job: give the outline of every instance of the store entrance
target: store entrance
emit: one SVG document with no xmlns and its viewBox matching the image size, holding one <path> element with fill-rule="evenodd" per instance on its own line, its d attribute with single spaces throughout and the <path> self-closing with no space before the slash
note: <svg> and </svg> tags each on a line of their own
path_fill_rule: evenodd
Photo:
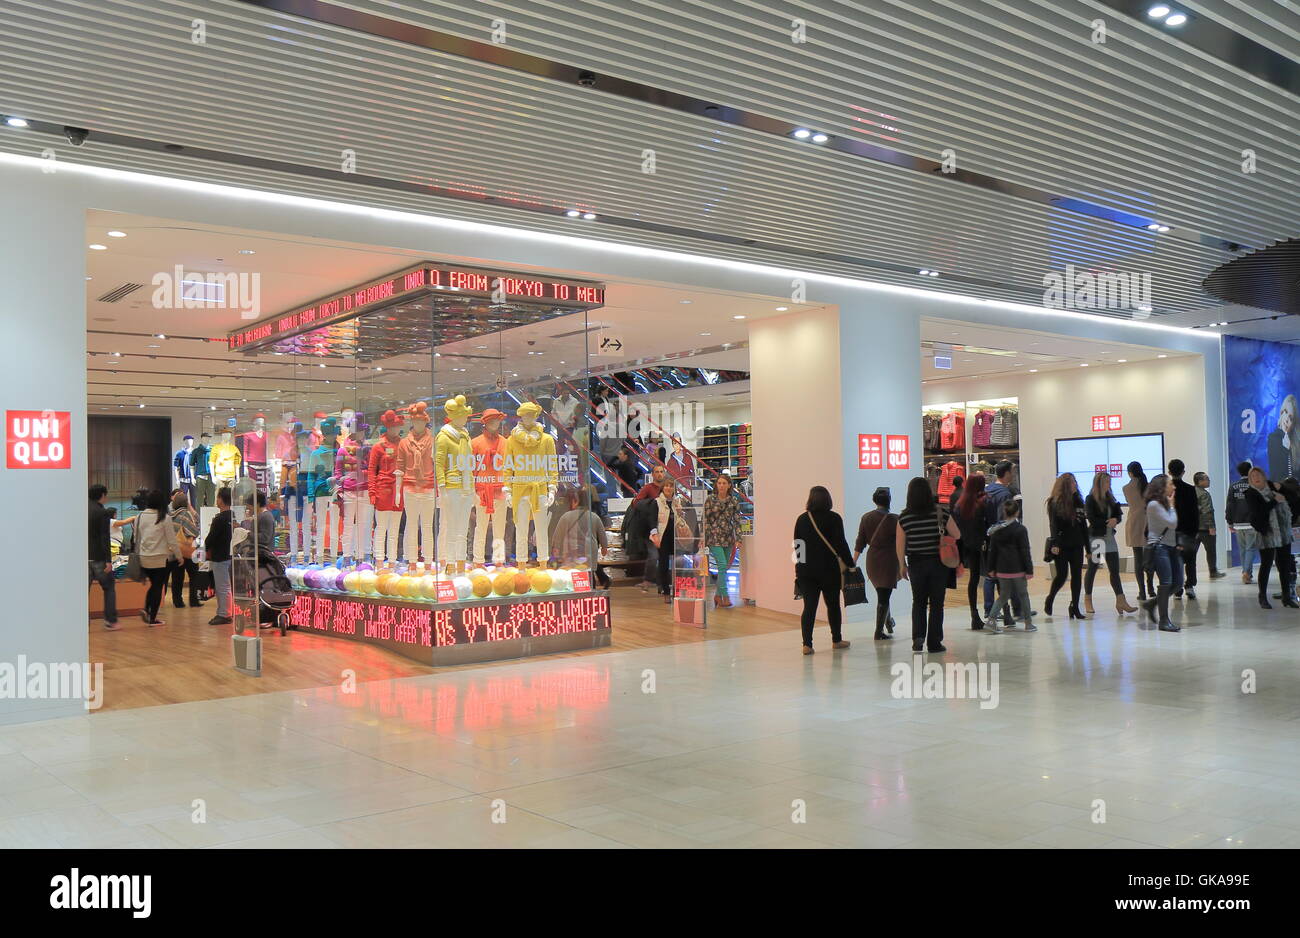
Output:
<svg viewBox="0 0 1300 938">
<path fill-rule="evenodd" d="M 87 239 L 106 248 L 91 255 L 87 281 L 87 388 L 91 415 L 166 437 L 166 464 L 133 469 L 112 446 L 101 449 L 90 478 L 108 485 L 113 529 L 117 630 L 108 630 L 105 590 L 91 587 L 91 649 L 111 677 L 109 709 L 321 685 L 350 669 L 362 681 L 428 673 L 436 667 L 483 666 L 481 636 L 521 637 L 500 610 L 523 608 L 559 637 L 573 630 L 559 603 L 605 602 L 608 642 L 582 648 L 520 643 L 520 654 L 576 654 L 699 641 L 794 628 L 796 621 L 745 605 L 743 552 L 703 550 L 704 501 L 726 475 L 735 493 L 738 541 L 752 529 L 752 444 L 747 382 L 747 321 L 775 314 L 772 299 L 627 283 L 604 284 L 571 275 L 433 259 L 399 251 L 108 213 L 91 213 Z M 218 609 L 211 557 L 183 557 L 150 608 L 149 585 L 125 579 L 132 523 L 154 490 L 183 497 L 195 525 L 180 538 L 204 546 L 222 509 L 282 566 L 295 597 L 287 630 L 256 631 L 259 610 Z M 671 602 L 658 595 L 659 570 L 646 570 L 645 551 L 628 550 L 626 520 L 644 488 L 662 474 L 677 481 L 698 583 L 670 582 Z M 472 444 L 466 459 L 438 453 L 442 435 L 475 443 L 493 419 L 504 440 L 519 426 L 556 449 L 537 478 L 479 479 Z M 432 436 L 433 471 L 409 465 L 400 498 L 375 500 L 374 449 L 422 436 Z M 569 512 L 590 508 L 607 543 L 598 553 L 564 556 L 562 523 Z M 231 669 L 231 638 L 237 631 L 263 636 L 262 677 L 249 679 Z M 422 627 L 436 649 L 440 626 L 464 656 L 422 660 L 399 645 L 418 643 Z M 479 507 L 479 482 L 493 481 L 493 514 Z M 440 620 L 441 603 L 471 610 L 454 622 Z M 421 507 L 425 491 L 434 492 L 427 518 Z"/>
</svg>

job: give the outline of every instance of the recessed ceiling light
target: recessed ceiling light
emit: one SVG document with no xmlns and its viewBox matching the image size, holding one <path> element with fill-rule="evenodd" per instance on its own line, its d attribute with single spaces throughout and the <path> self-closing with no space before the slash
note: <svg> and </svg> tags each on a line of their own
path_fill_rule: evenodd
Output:
<svg viewBox="0 0 1300 938">
<path fill-rule="evenodd" d="M 918 275 L 924 276 L 928 276 L 930 272 L 928 269 L 922 269 L 918 271 Z"/>
<path fill-rule="evenodd" d="M 1080 367 L 1089 367 L 1089 363 L 1082 363 L 1081 362 Z"/>
<path fill-rule="evenodd" d="M 1151 223 L 1146 226 L 1148 230 L 1154 230 L 1152 231 L 1158 230 L 1161 226 L 1157 223 Z"/>
<path fill-rule="evenodd" d="M 151 344 L 146 347 L 152 349 L 156 349 L 161 348 L 161 345 L 155 344 Z"/>
<path fill-rule="evenodd" d="M 792 136 L 798 139 L 806 139 L 812 135 L 812 131 L 801 128 L 794 130 Z"/>
<path fill-rule="evenodd" d="M 818 132 L 820 133 L 813 134 L 811 138 L 812 142 L 820 144 L 821 143 L 825 143 L 829 138 L 827 134 Z"/>
<path fill-rule="evenodd" d="M 1188 17 L 1184 14 L 1180 13 L 1176 13 L 1173 15 L 1168 17 L 1165 21 L 1165 25 L 1173 27 L 1177 27 L 1187 22 Z"/>
<path fill-rule="evenodd" d="M 692 302 L 692 300 L 688 299 L 683 299 L 679 301 L 679 303 L 684 305 L 693 303 Z"/>
<path fill-rule="evenodd" d="M 1159 18 L 1167 16 L 1171 11 L 1169 6 L 1163 4 L 1159 4 L 1150 8 L 1147 12 L 1148 17 L 1153 18 Z"/>
<path fill-rule="evenodd" d="M 11 116 L 5 119 L 7 125 L 18 128 L 24 128 L 28 126 L 28 122 L 24 119 L 19 117 Z"/>
<path fill-rule="evenodd" d="M 138 405 L 140 409 L 144 409 L 146 405 L 143 403 L 141 403 Z"/>
<path fill-rule="evenodd" d="M 597 217 L 595 213 L 587 212 L 582 215 L 583 220 L 593 220 Z"/>
<path fill-rule="evenodd" d="M 1152 312 L 1152 307 L 1148 305 L 1140 305 L 1136 308 L 1140 311 L 1147 312 Z"/>
<path fill-rule="evenodd" d="M 111 230 L 107 232 L 108 237 L 119 238 L 123 238 L 127 236 L 125 232 L 118 230 Z"/>
<path fill-rule="evenodd" d="M 90 276 L 86 276 L 85 279 L 85 281 L 91 281 L 93 278 Z"/>
<path fill-rule="evenodd" d="M 743 320 L 747 317 L 744 315 L 734 315 L 732 320 Z"/>
<path fill-rule="evenodd" d="M 784 306 L 780 306 L 775 308 L 776 311 L 787 311 L 788 307 Z"/>
<path fill-rule="evenodd" d="M 241 249 L 237 252 L 242 255 L 253 255 L 257 252 L 251 249 Z"/>
<path fill-rule="evenodd" d="M 707 337 L 711 336 L 711 332 L 704 332 L 700 333 L 700 336 Z"/>
<path fill-rule="evenodd" d="M 1160 354 L 1156 356 L 1158 357 L 1156 358 L 1163 359 L 1169 357 L 1165 354 Z"/>
<path fill-rule="evenodd" d="M 1039 370 L 1035 368 L 1033 369 L 1029 369 L 1029 373 L 1037 373 Z"/>
<path fill-rule="evenodd" d="M 1127 363 L 1128 359 L 1117 359 L 1118 364 L 1119 363 Z"/>
<path fill-rule="evenodd" d="M 571 209 L 563 213 L 568 217 L 578 217 L 581 213 L 577 210 Z"/>
<path fill-rule="evenodd" d="M 93 243 L 88 246 L 92 250 L 97 250 L 101 251 L 103 250 L 107 250 L 107 248 L 104 244 Z"/>
</svg>

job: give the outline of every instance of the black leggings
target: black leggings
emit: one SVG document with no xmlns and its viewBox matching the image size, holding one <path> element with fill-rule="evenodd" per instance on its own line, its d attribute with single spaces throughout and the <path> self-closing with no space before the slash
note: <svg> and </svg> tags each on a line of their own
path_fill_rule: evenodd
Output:
<svg viewBox="0 0 1300 938">
<path fill-rule="evenodd" d="M 1106 566 L 1108 570 L 1111 587 L 1116 597 L 1122 597 L 1124 592 L 1120 577 L 1119 566 L 1119 554 L 1115 552 L 1107 552 L 1104 556 Z M 1095 577 L 1101 565 L 1094 562 L 1091 552 L 1088 557 L 1088 566 L 1084 586 L 1084 593 L 1091 598 Z"/>
<path fill-rule="evenodd" d="M 876 631 L 879 632 L 883 631 L 890 617 L 889 603 L 893 588 L 880 587 L 876 587 L 877 597 L 876 624 Z"/>
<path fill-rule="evenodd" d="M 1279 549 L 1270 547 L 1259 547 L 1260 562 L 1257 580 L 1259 594 L 1261 598 L 1267 598 L 1268 581 L 1270 573 L 1278 557 Z"/>
<path fill-rule="evenodd" d="M 192 559 L 185 559 L 181 562 L 169 561 L 170 580 L 173 604 L 178 607 L 182 605 L 183 588 L 187 573 L 189 578 L 189 604 L 196 607 L 200 601 L 198 593 L 201 575 L 196 565 Z"/>
<path fill-rule="evenodd" d="M 1047 600 L 1050 605 L 1065 582 L 1068 572 L 1071 592 L 1071 604 L 1077 606 L 1080 597 L 1084 548 L 1080 547 L 1064 548 L 1054 558 L 1055 571 Z"/>
<path fill-rule="evenodd" d="M 842 616 L 840 602 L 840 585 L 836 582 L 825 582 L 800 580 L 798 584 L 803 598 L 803 611 L 801 617 L 802 640 L 805 646 L 813 646 L 813 633 L 819 601 L 824 600 L 826 606 L 829 625 L 833 642 L 841 641 Z"/>
<path fill-rule="evenodd" d="M 157 568 L 142 568 L 149 581 L 149 586 L 146 594 L 144 611 L 146 620 L 150 622 L 156 621 L 164 592 L 171 570 L 169 566 Z"/>
<path fill-rule="evenodd" d="M 973 619 L 978 616 L 979 607 L 977 603 L 982 580 L 981 573 L 981 552 L 972 550 L 964 559 L 968 569 L 968 601 Z"/>
</svg>

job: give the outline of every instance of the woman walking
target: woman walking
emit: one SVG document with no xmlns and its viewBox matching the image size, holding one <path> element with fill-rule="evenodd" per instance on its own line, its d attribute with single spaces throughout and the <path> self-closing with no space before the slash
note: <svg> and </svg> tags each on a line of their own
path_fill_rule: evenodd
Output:
<svg viewBox="0 0 1300 938">
<path fill-rule="evenodd" d="M 1085 510 L 1089 527 L 1088 565 L 1085 580 L 1085 611 L 1089 614 L 1095 613 L 1092 597 L 1093 586 L 1103 558 L 1108 571 L 1110 583 L 1115 596 L 1116 611 L 1120 614 L 1138 612 L 1136 608 L 1127 603 L 1120 578 L 1118 546 L 1115 533 L 1124 515 L 1113 495 L 1111 476 L 1106 472 L 1096 472 L 1089 495 L 1085 501 Z"/>
<path fill-rule="evenodd" d="M 1274 489 L 1262 470 L 1256 467 L 1249 470 L 1248 478 L 1249 486 L 1245 495 L 1250 514 L 1250 523 L 1257 533 L 1260 558 L 1259 575 L 1257 579 L 1259 604 L 1262 609 L 1273 609 L 1268 599 L 1268 578 L 1273 567 L 1277 565 L 1283 588 L 1284 604 L 1291 606 L 1286 579 L 1286 560 L 1279 557 L 1281 550 L 1290 550 L 1291 533 L 1289 529 L 1283 533 L 1283 508 L 1290 515 L 1284 495 Z"/>
<path fill-rule="evenodd" d="M 1137 581 L 1139 604 L 1145 602 L 1149 593 L 1153 593 L 1152 579 L 1154 574 L 1153 568 L 1147 563 L 1145 495 L 1149 483 L 1140 462 L 1134 461 L 1127 465 L 1129 480 L 1122 490 L 1129 511 L 1125 525 L 1125 541 L 1134 554 L 1133 571 Z"/>
<path fill-rule="evenodd" d="M 733 494 L 731 477 L 726 474 L 720 474 L 712 491 L 706 499 L 704 507 L 704 530 L 705 544 L 717 567 L 717 575 L 714 600 L 714 607 L 729 607 L 733 605 L 729 597 L 727 585 L 727 573 L 739 551 L 740 512 L 738 499 Z"/>
<path fill-rule="evenodd" d="M 149 581 L 142 618 L 151 626 L 164 626 L 165 622 L 157 618 L 165 588 L 170 572 L 169 563 L 182 561 L 182 556 L 176 537 L 175 529 L 168 519 L 168 497 L 159 490 L 153 490 L 147 495 L 146 508 L 135 520 L 135 535 L 141 566 Z"/>
<path fill-rule="evenodd" d="M 861 520 L 853 557 L 855 565 L 865 550 L 866 556 L 866 575 L 878 593 L 874 640 L 891 640 L 895 625 L 890 612 L 890 599 L 899 579 L 899 569 L 897 553 L 895 548 L 898 516 L 890 511 L 891 497 L 889 488 L 879 486 L 873 494 L 874 509 L 864 514 Z"/>
<path fill-rule="evenodd" d="M 192 558 L 199 532 L 198 519 L 185 492 L 181 491 L 172 497 L 170 518 L 181 555 L 181 562 L 171 564 L 170 573 L 172 598 L 174 607 L 183 609 L 187 604 L 182 600 L 184 583 L 187 576 L 189 580 L 188 605 L 195 608 L 203 606 L 199 596 L 201 574 Z"/>
<path fill-rule="evenodd" d="M 1047 503 L 1050 537 L 1050 554 L 1056 569 L 1044 608 L 1045 614 L 1050 617 L 1056 596 L 1069 576 L 1071 596 L 1068 612 L 1070 619 L 1086 619 L 1079 607 L 1084 553 L 1088 542 L 1088 530 L 1084 502 L 1079 492 L 1075 476 L 1068 472 L 1058 476 Z"/>
<path fill-rule="evenodd" d="M 1177 543 L 1177 515 L 1173 503 L 1175 490 L 1172 478 L 1161 473 L 1151 480 L 1146 495 L 1146 523 L 1148 534 L 1148 551 L 1159 581 L 1156 595 L 1147 599 L 1144 606 L 1151 621 L 1157 623 L 1161 631 L 1178 632 L 1180 628 L 1172 623 L 1169 617 L 1169 598 L 1177 590 L 1182 588 L 1184 581 L 1184 564 Z"/>
<path fill-rule="evenodd" d="M 905 509 L 899 516 L 895 547 L 902 578 L 910 580 L 912 589 L 912 651 L 919 652 L 926 650 L 935 653 L 946 651 L 943 641 L 944 599 L 951 580 L 955 582 L 955 571 L 944 564 L 940 557 L 941 538 L 945 535 L 954 539 L 960 537 L 960 530 L 949 514 L 938 505 L 928 482 L 924 477 L 916 477 L 909 482 Z"/>
<path fill-rule="evenodd" d="M 980 619 L 978 601 L 982 577 L 987 574 L 981 569 L 985 543 L 988 535 L 988 526 L 986 522 L 986 477 L 981 473 L 974 473 L 966 481 L 955 505 L 956 522 L 961 533 L 960 544 L 962 561 L 968 571 L 968 601 L 971 613 L 971 630 L 982 630 L 985 623 Z"/>
<path fill-rule="evenodd" d="M 834 511 L 831 495 L 824 486 L 814 486 L 810 491 L 806 504 L 806 511 L 798 517 L 794 529 L 794 542 L 801 558 L 796 564 L 796 585 L 803 602 L 801 621 L 803 655 L 813 654 L 813 632 L 819 599 L 824 599 L 834 649 L 846 649 L 851 643 L 842 638 L 841 588 L 843 571 L 854 565 L 845 535 L 841 516 Z"/>
</svg>

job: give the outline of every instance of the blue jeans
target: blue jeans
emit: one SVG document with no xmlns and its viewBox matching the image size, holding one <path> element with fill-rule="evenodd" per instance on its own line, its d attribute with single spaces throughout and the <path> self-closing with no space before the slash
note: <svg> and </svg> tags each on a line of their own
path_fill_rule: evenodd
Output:
<svg viewBox="0 0 1300 938">
<path fill-rule="evenodd" d="M 1247 574 L 1253 573 L 1254 560 L 1260 559 L 1258 544 L 1259 537 L 1258 533 L 1253 531 L 1235 531 L 1243 570 Z"/>
<path fill-rule="evenodd" d="M 232 616 L 232 595 L 231 560 L 221 562 L 211 562 L 211 568 L 217 600 L 217 617 L 228 618 Z"/>
<path fill-rule="evenodd" d="M 1175 591 L 1183 588 L 1184 582 L 1184 566 L 1182 554 L 1176 546 L 1160 544 L 1148 549 L 1153 551 L 1152 561 L 1161 586 L 1171 587 Z"/>
<path fill-rule="evenodd" d="M 89 561 L 89 584 L 99 583 L 104 595 L 104 619 L 106 623 L 113 624 L 117 622 L 116 595 L 115 591 L 116 579 L 111 563 L 93 561 Z"/>
</svg>

